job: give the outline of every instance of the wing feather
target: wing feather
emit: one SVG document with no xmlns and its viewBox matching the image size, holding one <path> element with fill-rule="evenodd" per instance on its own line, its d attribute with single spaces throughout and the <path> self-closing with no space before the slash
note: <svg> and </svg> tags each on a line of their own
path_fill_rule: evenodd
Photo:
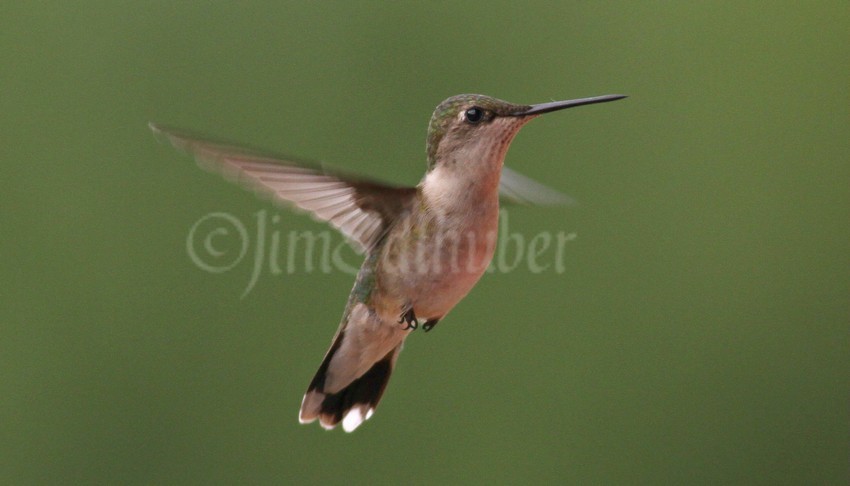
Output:
<svg viewBox="0 0 850 486">
<path fill-rule="evenodd" d="M 270 155 L 250 148 L 209 140 L 184 131 L 164 127 L 151 123 L 150 128 L 158 138 L 193 156 L 201 167 L 220 174 L 229 180 L 240 183 L 279 202 L 285 202 L 310 213 L 319 220 L 328 222 L 343 233 L 358 251 L 366 251 L 379 240 L 392 220 L 409 207 L 416 192 L 415 188 L 397 187 L 343 175 L 333 172 L 322 166 L 313 166 L 308 162 L 290 158 Z"/>
<path fill-rule="evenodd" d="M 568 205 L 576 204 L 574 200 L 568 196 L 554 189 L 550 188 L 511 169 L 503 165 L 500 181 L 499 191 L 502 197 L 514 203 L 545 206 Z"/>
</svg>

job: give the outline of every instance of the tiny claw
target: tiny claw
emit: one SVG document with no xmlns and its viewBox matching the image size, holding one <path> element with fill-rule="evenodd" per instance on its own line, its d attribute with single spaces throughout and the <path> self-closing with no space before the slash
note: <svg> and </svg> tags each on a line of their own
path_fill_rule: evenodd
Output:
<svg viewBox="0 0 850 486">
<path fill-rule="evenodd" d="M 416 330 L 418 327 L 418 323 L 412 307 L 410 307 L 400 316 L 399 323 L 407 323 L 403 330 Z"/>
<path fill-rule="evenodd" d="M 423 329 L 426 333 L 427 332 L 431 331 L 436 325 L 439 321 L 441 319 L 437 318 L 439 319 L 434 319 L 426 321 L 423 325 Z"/>
</svg>

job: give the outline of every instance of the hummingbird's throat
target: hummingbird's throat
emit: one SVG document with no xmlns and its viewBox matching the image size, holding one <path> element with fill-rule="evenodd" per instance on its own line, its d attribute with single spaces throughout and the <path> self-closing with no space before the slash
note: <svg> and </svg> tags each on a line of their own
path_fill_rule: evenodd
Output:
<svg viewBox="0 0 850 486">
<path fill-rule="evenodd" d="M 456 164 L 439 166 L 430 171 L 425 177 L 421 185 L 423 196 L 427 205 L 433 209 L 442 212 L 457 209 L 467 209 L 471 206 L 478 206 L 485 201 L 497 200 L 499 180 L 502 163 L 502 159 L 491 161 L 476 168 L 466 167 L 460 167 Z"/>
</svg>

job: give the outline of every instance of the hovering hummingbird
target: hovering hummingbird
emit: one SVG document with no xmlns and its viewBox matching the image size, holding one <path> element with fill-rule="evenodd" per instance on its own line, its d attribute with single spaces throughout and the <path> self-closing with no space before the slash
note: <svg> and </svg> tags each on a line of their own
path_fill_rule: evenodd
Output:
<svg viewBox="0 0 850 486">
<path fill-rule="evenodd" d="M 539 115 L 568 108 L 623 99 L 624 95 L 611 95 L 522 106 L 475 93 L 450 97 L 438 105 L 430 120 L 427 137 L 427 172 L 417 187 L 398 187 L 241 147 L 207 140 L 185 132 L 150 124 L 155 135 L 195 157 L 199 164 L 309 212 L 340 230 L 365 256 L 332 344 L 303 397 L 299 418 L 301 424 L 318 420 L 325 429 L 332 429 L 341 421 L 345 431 L 351 432 L 372 415 L 383 394 L 405 338 L 421 324 L 427 333 L 471 290 L 487 268 L 494 254 L 499 210 L 499 195 L 518 202 L 547 205 L 567 202 L 568 197 L 502 166 L 509 144 L 522 126 Z"/>
</svg>

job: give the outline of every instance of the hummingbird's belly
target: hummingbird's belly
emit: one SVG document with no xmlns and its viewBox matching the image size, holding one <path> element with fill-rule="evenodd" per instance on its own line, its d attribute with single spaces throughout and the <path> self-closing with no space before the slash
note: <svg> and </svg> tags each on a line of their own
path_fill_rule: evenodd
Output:
<svg viewBox="0 0 850 486">
<path fill-rule="evenodd" d="M 378 286 L 387 306 L 390 314 L 411 305 L 417 317 L 424 320 L 442 318 L 471 290 L 486 270 L 494 254 L 498 216 L 498 207 L 493 215 L 489 214 L 444 231 L 428 232 L 426 237 L 421 236 L 412 240 L 404 240 L 403 244 L 390 242 L 380 262 Z"/>
<path fill-rule="evenodd" d="M 432 319 L 444 316 L 465 297 L 478 281 L 486 268 L 486 264 L 482 270 L 474 272 L 462 272 L 451 274 L 434 274 L 428 275 L 411 285 L 406 286 L 407 294 L 411 300 L 415 314 L 423 319 Z"/>
</svg>

